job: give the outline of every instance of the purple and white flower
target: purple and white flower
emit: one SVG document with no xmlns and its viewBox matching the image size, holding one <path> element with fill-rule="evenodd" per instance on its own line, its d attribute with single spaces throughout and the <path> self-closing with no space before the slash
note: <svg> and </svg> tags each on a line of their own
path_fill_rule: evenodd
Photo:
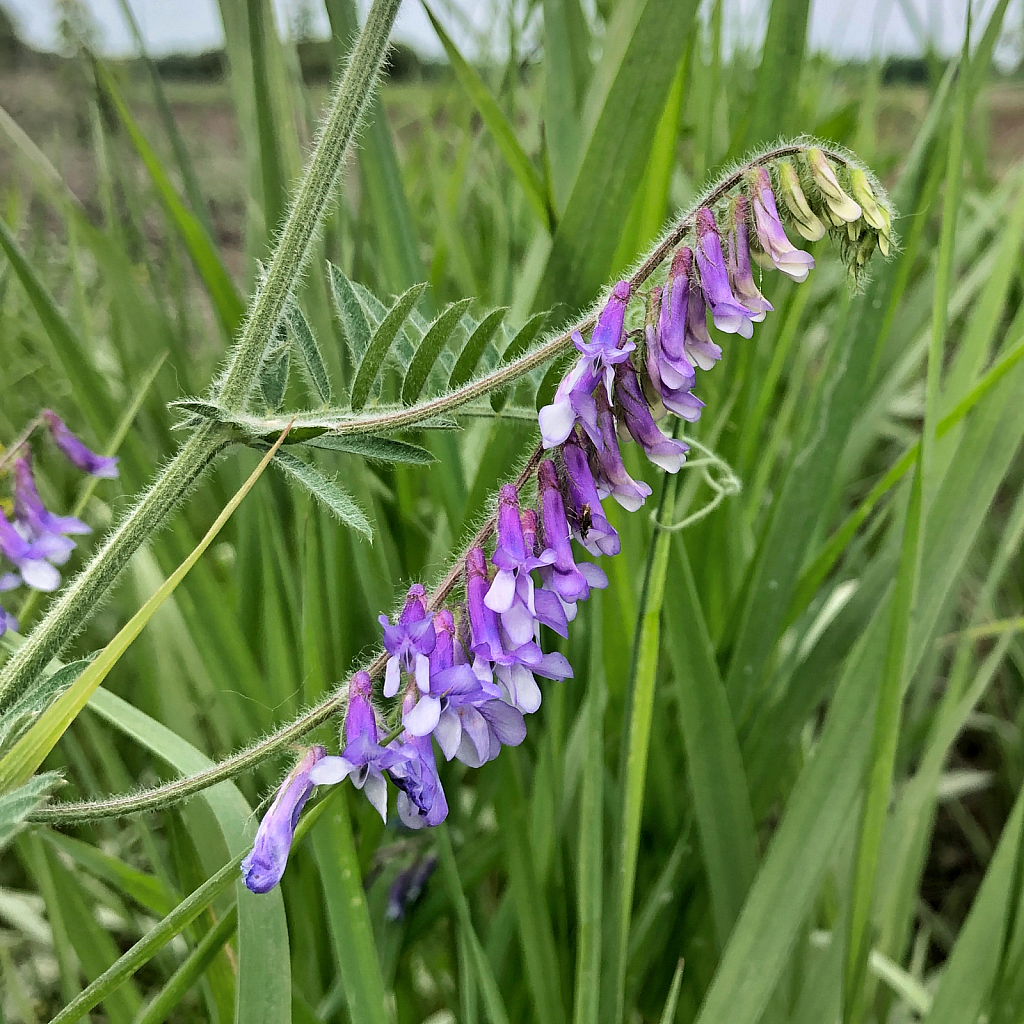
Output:
<svg viewBox="0 0 1024 1024">
<path fill-rule="evenodd" d="M 372 702 L 372 685 L 369 675 L 364 671 L 358 671 L 350 680 L 344 729 L 345 747 L 340 756 L 323 756 L 311 769 L 309 779 L 316 785 L 333 785 L 349 777 L 357 789 L 363 790 L 371 804 L 386 823 L 387 815 L 387 787 L 383 772 L 394 760 L 393 752 L 379 745 L 380 735 L 377 715 Z"/>
<path fill-rule="evenodd" d="M 767 313 L 773 311 L 774 307 L 761 293 L 753 279 L 750 258 L 748 221 L 750 208 L 747 199 L 742 196 L 737 199 L 732 211 L 732 218 L 729 242 L 729 266 L 730 278 L 734 292 L 742 304 L 754 313 L 753 322 L 762 322 Z"/>
<path fill-rule="evenodd" d="M 425 603 L 425 590 L 421 584 L 414 584 L 408 591 L 404 607 L 396 624 L 392 625 L 386 615 L 380 615 L 379 620 L 384 632 L 384 645 L 389 655 L 386 665 L 385 674 L 384 697 L 392 697 L 398 692 L 403 672 L 413 675 L 419 690 L 423 693 L 429 692 L 429 655 L 433 651 L 436 640 L 432 621 L 427 615 Z"/>
<path fill-rule="evenodd" d="M 572 339 L 581 356 L 558 386 L 552 403 L 539 411 L 538 418 L 544 448 L 559 446 L 568 438 L 577 422 L 584 428 L 596 444 L 600 444 L 600 438 L 594 392 L 601 383 L 610 402 L 615 365 L 627 359 L 635 346 L 631 341 L 622 341 L 625 310 L 630 296 L 629 282 L 619 281 L 601 312 L 589 342 L 585 342 L 578 331 L 573 333 Z"/>
<path fill-rule="evenodd" d="M 697 246 L 695 252 L 702 290 L 716 327 L 727 333 L 737 333 L 746 338 L 752 337 L 755 312 L 744 306 L 732 292 L 720 235 L 711 210 L 707 208 L 700 208 L 696 216 L 696 234 Z"/>
<path fill-rule="evenodd" d="M 252 850 L 241 863 L 244 884 L 253 893 L 266 893 L 277 885 L 284 873 L 299 816 L 315 785 L 310 776 L 315 764 L 326 756 L 326 750 L 320 745 L 310 748 L 291 771 L 282 784 L 273 802 L 259 825 Z"/>
<path fill-rule="evenodd" d="M 758 241 L 776 268 L 798 282 L 804 281 L 814 266 L 814 259 L 810 254 L 793 246 L 786 234 L 778 213 L 769 175 L 765 168 L 758 168 L 750 174 L 753 190 L 753 210 Z"/>
</svg>

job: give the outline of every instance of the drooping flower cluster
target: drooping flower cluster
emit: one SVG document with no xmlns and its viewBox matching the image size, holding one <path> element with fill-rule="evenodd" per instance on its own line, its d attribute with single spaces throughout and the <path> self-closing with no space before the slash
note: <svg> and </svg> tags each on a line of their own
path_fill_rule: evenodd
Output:
<svg viewBox="0 0 1024 1024">
<path fill-rule="evenodd" d="M 444 757 L 476 768 L 497 756 L 502 745 L 518 745 L 526 736 L 525 718 L 542 704 L 537 677 L 560 681 L 573 675 L 563 654 L 542 650 L 542 626 L 565 638 L 580 602 L 609 581 L 597 563 L 577 559 L 574 541 L 591 556 L 617 555 L 621 542 L 601 503 L 610 496 L 626 511 L 637 511 L 653 491 L 627 473 L 619 442 L 631 438 L 657 467 L 675 474 L 685 461 L 688 445 L 663 431 L 657 422 L 668 412 L 690 423 L 699 419 L 703 405 L 693 392 L 698 372 L 711 370 L 724 353 L 709 332 L 708 315 L 718 331 L 747 338 L 773 308 L 754 280 L 753 265 L 774 267 L 798 282 L 806 279 L 815 259 L 791 243 L 781 218 L 771 175 L 763 165 L 746 173 L 743 192 L 696 212 L 691 243 L 678 245 L 664 282 L 648 289 L 643 327 L 627 330 L 629 304 L 636 296 L 630 281 L 616 283 L 587 341 L 578 330 L 571 337 L 579 356 L 538 416 L 542 445 L 535 478 L 499 489 L 493 552 L 473 545 L 464 557 L 464 601 L 455 608 L 433 609 L 421 584 L 411 586 L 395 623 L 381 615 L 385 653 L 383 697 L 400 699 L 401 723 L 391 744 L 381 739 L 385 728 L 373 706 L 370 676 L 360 671 L 351 679 L 342 753 L 334 758 L 313 747 L 285 782 L 261 826 L 251 860 L 264 866 L 272 852 L 279 859 L 255 880 L 259 886 L 283 874 L 295 817 L 313 785 L 353 779 L 386 821 L 388 778 L 396 786 L 398 816 L 410 828 L 436 825 L 448 815 L 448 805 L 438 772 L 434 740 Z M 819 149 L 803 151 L 800 163 L 778 160 L 773 167 L 786 212 L 798 232 L 811 242 L 824 236 L 827 225 L 842 236 L 845 255 L 856 272 L 876 245 L 889 251 L 890 215 L 862 171 L 843 169 L 856 199 L 845 192 L 834 167 Z M 534 503 L 522 500 L 536 480 Z"/>
<path fill-rule="evenodd" d="M 51 592 L 60 585 L 59 567 L 67 561 L 76 545 L 71 536 L 91 533 L 90 527 L 76 517 L 55 515 L 45 507 L 38 492 L 32 469 L 32 456 L 26 441 L 3 462 L 13 477 L 11 518 L 0 506 L 0 592 L 8 592 L 23 585 L 38 591 Z M 75 467 L 95 477 L 112 478 L 117 476 L 117 459 L 98 455 L 86 447 L 54 412 L 44 409 L 34 423 L 45 424 L 55 444 Z M 0 605 L 0 637 L 9 629 L 17 629 L 17 620 Z"/>
</svg>

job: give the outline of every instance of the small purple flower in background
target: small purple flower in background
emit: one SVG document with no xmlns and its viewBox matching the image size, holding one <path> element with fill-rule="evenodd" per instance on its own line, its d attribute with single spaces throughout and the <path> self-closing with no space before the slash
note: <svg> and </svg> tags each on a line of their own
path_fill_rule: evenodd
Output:
<svg viewBox="0 0 1024 1024">
<path fill-rule="evenodd" d="M 310 781 L 317 785 L 335 784 L 348 777 L 357 788 L 362 790 L 386 823 L 387 815 L 387 788 L 383 772 L 395 758 L 392 752 L 379 745 L 379 730 L 376 712 L 372 703 L 372 684 L 369 676 L 364 670 L 355 673 L 349 684 L 349 695 L 344 728 L 345 748 L 341 756 L 322 756 L 309 773 Z"/>
<path fill-rule="evenodd" d="M 388 921 L 398 921 L 404 919 L 407 912 L 418 900 L 426 884 L 436 867 L 438 858 L 436 854 L 430 853 L 416 860 L 407 868 L 398 873 L 388 891 L 385 915 Z"/>
<path fill-rule="evenodd" d="M 66 538 L 51 534 L 46 534 L 34 541 L 27 540 L 0 509 L 0 554 L 17 569 L 17 575 L 8 573 L 3 576 L 8 585 L 3 589 L 14 589 L 9 585 L 13 578 L 36 590 L 50 593 L 60 585 L 60 574 L 52 562 L 60 564 L 67 559 L 69 550 Z"/>
<path fill-rule="evenodd" d="M 731 288 L 720 236 L 711 210 L 702 207 L 696 214 L 696 228 L 697 246 L 695 255 L 700 274 L 701 288 L 711 312 L 716 327 L 727 333 L 737 333 L 746 338 L 752 337 L 754 312 L 743 306 L 733 293 Z"/>
<path fill-rule="evenodd" d="M 405 825 L 414 829 L 440 824 L 447 816 L 448 805 L 437 771 L 435 757 L 430 736 L 414 736 L 405 731 L 392 747 L 396 759 L 388 768 L 388 773 L 399 790 L 397 804 L 399 816 Z M 412 709 L 414 698 L 408 692 L 403 702 L 403 713 Z"/>
<path fill-rule="evenodd" d="M 810 254 L 793 246 L 786 234 L 778 213 L 767 169 L 759 168 L 751 174 L 753 189 L 753 209 L 758 241 L 776 268 L 798 282 L 804 281 L 814 266 L 814 259 Z"/>
<path fill-rule="evenodd" d="M 425 591 L 421 584 L 414 584 L 408 591 L 405 603 L 397 624 L 392 625 L 386 615 L 378 616 L 384 632 L 384 645 L 389 655 L 386 666 L 384 692 L 384 697 L 392 697 L 398 692 L 402 672 L 414 675 L 417 686 L 422 693 L 429 692 L 429 654 L 433 651 L 436 640 L 432 621 L 427 615 L 425 603 Z"/>
<path fill-rule="evenodd" d="M 74 466 L 91 475 L 100 478 L 118 478 L 117 458 L 96 454 L 86 447 L 68 428 L 61 418 L 51 410 L 43 410 L 42 415 L 45 419 L 55 443 Z"/>
<path fill-rule="evenodd" d="M 285 779 L 259 826 L 252 850 L 241 863 L 244 884 L 253 893 L 266 893 L 277 885 L 284 873 L 299 816 L 314 787 L 309 775 L 313 768 L 327 753 L 321 745 L 310 748 Z"/>
<path fill-rule="evenodd" d="M 538 418 L 544 446 L 548 448 L 558 446 L 567 439 L 576 423 L 580 423 L 595 443 L 601 445 L 594 394 L 598 384 L 603 383 L 607 399 L 611 400 L 614 366 L 627 359 L 635 347 L 630 340 L 621 345 L 624 316 L 630 293 L 629 282 L 619 281 L 601 312 L 589 342 L 584 342 L 579 331 L 573 333 L 572 340 L 582 356 L 560 383 L 552 404 L 541 409 Z"/>
<path fill-rule="evenodd" d="M 58 516 L 46 509 L 38 493 L 29 461 L 25 458 L 19 458 L 14 461 L 15 481 L 13 497 L 16 520 L 23 525 L 34 539 L 49 535 L 82 535 L 92 533 L 91 528 L 79 519 L 72 516 Z M 67 541 L 68 554 L 75 547 L 74 542 Z"/>
<path fill-rule="evenodd" d="M 764 320 L 766 313 L 775 310 L 770 302 L 762 295 L 753 279 L 750 260 L 748 219 L 750 207 L 746 198 L 742 196 L 737 199 L 732 212 L 732 228 L 730 233 L 729 260 L 730 277 L 734 292 L 743 305 L 755 314 L 752 318 L 754 322 L 760 322 Z"/>
<path fill-rule="evenodd" d="M 616 407 L 626 428 L 635 441 L 643 447 L 648 459 L 666 471 L 672 473 L 678 472 L 689 449 L 686 444 L 668 437 L 661 432 L 654 420 L 641 388 L 635 369 L 628 362 L 616 368 Z"/>
</svg>

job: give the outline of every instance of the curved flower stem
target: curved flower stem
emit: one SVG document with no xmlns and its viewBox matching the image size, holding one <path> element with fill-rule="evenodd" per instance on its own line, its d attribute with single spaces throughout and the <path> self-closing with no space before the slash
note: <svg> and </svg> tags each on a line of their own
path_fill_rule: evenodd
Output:
<svg viewBox="0 0 1024 1024">
<path fill-rule="evenodd" d="M 218 399 L 235 412 L 241 409 L 256 378 L 267 344 L 283 308 L 309 258 L 316 233 L 335 188 L 346 153 L 364 111 L 386 53 L 388 38 L 401 0 L 375 0 L 334 96 L 326 119 L 272 255 L 267 275 L 258 287 L 237 345 L 215 390 Z M 0 708 L 30 686 L 51 659 L 58 656 L 84 624 L 136 550 L 163 524 L 225 445 L 225 438 L 217 424 L 205 423 L 185 442 L 70 585 L 64 590 L 21 647 L 0 672 Z"/>
<path fill-rule="evenodd" d="M 32 814 L 32 820 L 62 822 L 125 815 L 167 806 L 250 768 L 344 709 L 345 699 L 340 690 L 267 737 L 204 772 L 141 793 L 101 801 L 50 805 Z M 569 346 L 573 331 L 587 331 L 597 320 L 593 312 L 528 354 L 450 393 L 404 409 L 340 422 L 338 431 L 350 433 L 393 430 L 454 409 L 517 378 L 554 357 Z M 632 289 L 647 281 L 692 228 L 698 206 L 714 205 L 736 188 L 751 169 L 803 151 L 811 143 L 801 141 L 769 149 L 728 173 L 687 212 L 639 264 L 628 279 Z M 460 583 L 468 549 L 485 543 L 495 528 L 497 514 L 492 512 L 431 593 L 427 608 L 437 610 Z M 543 459 L 543 447 L 536 447 L 515 480 L 516 489 L 521 488 Z M 384 671 L 386 655 L 380 651 L 365 668 L 373 679 Z M 830 158 L 849 167 L 851 159 L 844 153 L 820 146 Z M 0 700 L 4 693 L 3 684 L 10 676 L 11 664 L 0 679 Z M 31 636 L 18 654 L 31 647 Z M 46 660 L 33 667 L 38 672 Z M 377 0 L 374 10 L 385 0 Z"/>
<path fill-rule="evenodd" d="M 428 419 L 446 414 L 480 397 L 513 383 L 530 371 L 552 360 L 570 347 L 572 333 L 589 331 L 596 324 L 596 312 L 592 311 L 534 349 L 453 390 L 407 407 L 379 410 L 367 415 L 338 420 L 326 432 L 339 434 L 384 433 L 419 424 Z M 667 232 L 662 239 L 628 277 L 632 290 L 641 285 L 656 271 L 693 227 L 698 207 L 714 205 L 736 188 L 751 170 L 785 157 L 801 153 L 809 144 L 789 144 L 768 150 L 734 169 L 698 200 Z M 259 430 L 277 435 L 293 413 L 259 420 Z M 848 167 L 851 161 L 845 154 L 826 147 L 819 146 L 830 158 Z M 302 426 L 302 413 L 296 417 L 296 424 Z M 256 421 L 247 421 L 253 427 Z"/>
</svg>

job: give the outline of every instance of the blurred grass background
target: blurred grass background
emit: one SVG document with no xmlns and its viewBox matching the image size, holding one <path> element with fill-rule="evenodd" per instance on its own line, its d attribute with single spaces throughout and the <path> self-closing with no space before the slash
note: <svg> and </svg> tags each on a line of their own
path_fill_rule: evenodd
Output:
<svg viewBox="0 0 1024 1024">
<path fill-rule="evenodd" d="M 834 1022 L 1024 1020 L 1022 630 L 1022 369 L 1012 367 L 939 442 L 931 472 L 915 603 L 902 626 L 890 611 L 910 500 L 909 474 L 876 501 L 871 491 L 920 435 L 928 338 L 948 317 L 939 412 L 951 413 L 1024 338 L 1024 79 L 991 63 L 997 41 L 1020 36 L 1019 7 L 976 4 L 970 55 L 955 76 L 956 57 L 925 50 L 918 60 L 839 65 L 805 47 L 810 0 L 774 0 L 763 50 L 726 50 L 721 37 L 730 2 L 548 0 L 508 6 L 509 52 L 477 55 L 461 74 L 402 53 L 365 129 L 320 252 L 383 298 L 428 280 L 425 313 L 463 295 L 508 308 L 513 325 L 550 306 L 555 324 L 591 302 L 726 163 L 776 136 L 807 131 L 855 150 L 893 191 L 903 248 L 855 295 L 825 242 L 806 286 L 766 279 L 776 312 L 749 342 L 727 338 L 723 363 L 699 380 L 707 411 L 693 434 L 735 469 L 744 489 L 684 534 L 655 534 L 646 515 L 616 516 L 625 552 L 608 564 L 612 587 L 588 608 L 566 647 L 577 677 L 548 687 L 526 744 L 477 772 L 446 768 L 451 820 L 429 835 L 382 828 L 369 807 L 341 791 L 294 855 L 279 895 L 219 897 L 101 1003 L 93 1019 L 121 1021 L 567 1021 Z M 202 392 L 227 345 L 327 94 L 325 70 L 343 56 L 358 24 L 351 0 L 325 0 L 335 37 L 317 45 L 278 37 L 265 0 L 220 0 L 227 47 L 215 58 L 92 62 L 82 10 L 65 3 L 67 53 L 58 60 L 0 39 L 0 215 L 10 234 L 0 264 L 0 437 L 10 440 L 41 406 L 54 407 L 95 446 L 107 445 L 133 397 L 143 401 L 121 448 L 123 477 L 89 499 L 86 518 L 101 531 L 174 447 L 168 400 Z M 418 437 L 439 459 L 434 467 L 382 466 L 323 452 L 376 523 L 371 546 L 268 473 L 46 762 L 67 772 L 63 797 L 99 797 L 190 771 L 249 742 L 340 682 L 377 641 L 376 619 L 412 580 L 436 575 L 533 437 L 531 424 L 505 415 Z M 7 1020 L 46 1021 L 243 845 L 252 811 L 287 767 L 283 758 L 174 810 L 90 827 L 24 831 L 0 861 L 0 963 Z M 855 863 L 885 651 L 897 626 L 907 654 L 893 783 L 871 903 L 867 964 L 846 953 Z M 79 655 L 100 648 L 194 546 L 256 459 L 232 453 L 161 536 L 154 537 L 76 644 Z M 311 269 L 301 301 L 338 383 L 351 369 L 322 257 Z M 75 502 L 74 476 L 47 454 L 39 460 L 45 499 L 63 511 Z M 418 896 L 388 906 L 395 878 L 437 858 Z M 711 493 L 695 472 L 681 474 L 675 514 L 700 507 Z M 656 556 L 668 560 L 663 589 L 649 583 Z M 39 601 L 22 610 L 24 632 L 46 609 Z"/>
</svg>

